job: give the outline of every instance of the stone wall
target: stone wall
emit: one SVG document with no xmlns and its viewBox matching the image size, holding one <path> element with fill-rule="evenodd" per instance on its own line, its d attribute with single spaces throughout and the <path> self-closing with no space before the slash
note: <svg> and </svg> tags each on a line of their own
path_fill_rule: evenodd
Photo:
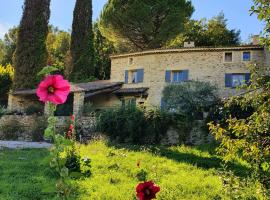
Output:
<svg viewBox="0 0 270 200">
<path fill-rule="evenodd" d="M 4 139 L 3 136 L 6 131 L 3 127 L 7 124 L 13 125 L 13 126 L 18 128 L 19 141 L 20 140 L 31 140 L 33 132 L 33 129 L 37 126 L 44 126 L 41 129 L 46 127 L 46 119 L 42 116 L 38 116 L 34 115 L 30 116 L 14 115 L 5 115 L 0 118 L 0 139 Z M 95 118 L 91 117 L 81 117 L 76 120 L 76 124 L 78 124 L 78 129 L 80 133 L 84 135 L 88 135 L 95 131 L 96 123 L 96 122 Z M 63 134 L 67 132 L 70 122 L 70 117 L 57 117 L 58 121 L 57 122 L 57 129 L 59 133 L 63 133 Z M 41 134 L 43 133 L 39 133 L 37 134 Z"/>
<path fill-rule="evenodd" d="M 150 105 L 160 105 L 163 90 L 167 83 L 165 81 L 165 70 L 189 70 L 189 80 L 193 80 L 208 81 L 215 85 L 219 88 L 219 95 L 222 97 L 226 97 L 238 93 L 235 89 L 225 87 L 225 73 L 250 73 L 247 66 L 251 63 L 256 63 L 260 65 L 267 63 L 266 60 L 269 56 L 266 55 L 264 50 L 260 49 L 246 50 L 232 50 L 228 50 L 206 51 L 202 50 L 200 51 L 178 52 L 139 54 L 131 54 L 127 56 L 119 57 L 112 57 L 111 81 L 125 81 L 125 70 L 144 69 L 144 79 L 143 83 L 133 84 L 131 83 L 122 85 L 125 88 L 149 87 L 147 103 Z M 251 51 L 251 62 L 246 62 L 242 61 L 242 53 L 245 51 Z M 230 63 L 224 63 L 224 56 L 225 52 L 233 52 L 233 61 Z M 128 62 L 131 57 L 132 59 L 132 63 Z"/>
</svg>

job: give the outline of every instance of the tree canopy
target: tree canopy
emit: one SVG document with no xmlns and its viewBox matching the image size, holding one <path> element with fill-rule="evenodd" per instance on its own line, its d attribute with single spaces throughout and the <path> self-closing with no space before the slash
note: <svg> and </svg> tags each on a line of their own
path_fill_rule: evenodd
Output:
<svg viewBox="0 0 270 200">
<path fill-rule="evenodd" d="M 235 29 L 230 30 L 227 26 L 227 20 L 223 12 L 218 14 L 218 15 L 207 21 L 206 19 L 196 20 L 191 20 L 185 23 L 184 32 L 179 34 L 173 39 L 166 44 L 165 47 L 170 48 L 182 47 L 185 41 L 194 41 L 196 46 L 227 46 L 236 45 L 240 44 L 240 31 Z"/>
<path fill-rule="evenodd" d="M 71 39 L 71 46 L 70 50 L 71 50 L 72 63 L 70 79 L 77 82 L 89 80 L 94 76 L 95 69 L 94 62 L 94 51 L 93 40 L 92 17 L 92 0 L 77 0 L 75 6 L 73 14 L 73 19 Z"/>
<path fill-rule="evenodd" d="M 46 65 L 47 59 L 46 40 L 48 32 L 48 25 L 50 14 L 50 0 L 25 0 L 24 5 L 23 15 L 20 24 L 18 32 L 18 37 L 15 55 L 15 60 L 14 89 L 23 89 L 32 88 L 36 86 L 38 81 L 36 77 L 37 73 Z"/>
<path fill-rule="evenodd" d="M 116 47 L 122 51 L 135 50 L 142 50 L 162 47 L 167 41 L 173 38 L 183 31 L 185 22 L 191 17 L 194 9 L 190 1 L 184 0 L 113 0 L 109 0 L 101 13 L 99 26 L 102 33 L 107 39 L 113 42 Z"/>
</svg>

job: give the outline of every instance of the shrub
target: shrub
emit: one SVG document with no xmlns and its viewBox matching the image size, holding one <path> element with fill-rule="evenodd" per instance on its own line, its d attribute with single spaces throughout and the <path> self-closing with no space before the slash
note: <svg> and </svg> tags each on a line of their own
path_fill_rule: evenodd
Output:
<svg viewBox="0 0 270 200">
<path fill-rule="evenodd" d="M 31 115 L 36 114 L 41 115 L 43 112 L 43 107 L 40 105 L 32 105 L 28 107 L 27 107 L 25 111 L 26 115 Z"/>
<path fill-rule="evenodd" d="M 250 86 L 246 86 L 247 92 L 240 97 L 232 97 L 224 104 L 224 109 L 230 110 L 226 118 L 226 123 L 214 122 L 209 124 L 211 132 L 221 143 L 218 149 L 218 152 L 223 155 L 223 159 L 227 162 L 240 158 L 244 160 L 250 164 L 254 176 L 270 193 L 270 175 L 269 177 L 270 169 L 270 136 L 269 132 L 270 118 L 270 99 L 269 95 L 270 89 L 270 76 L 265 74 L 264 67 L 255 66 L 251 67 L 252 75 L 251 84 Z M 236 111 L 231 109 L 236 107 L 246 112 L 234 112 Z"/>
<path fill-rule="evenodd" d="M 20 124 L 20 122 L 14 119 L 10 120 L 9 119 L 6 123 L 1 125 L 0 129 L 2 133 L 1 139 L 8 140 L 16 140 L 18 139 L 20 134 L 24 131 L 24 129 Z"/>
<path fill-rule="evenodd" d="M 92 103 L 86 103 L 83 108 L 83 115 L 86 116 L 94 116 L 95 114 L 95 108 L 94 108 Z"/>
<path fill-rule="evenodd" d="M 0 98 L 0 105 L 6 105 L 7 103 L 8 97 L 8 93 L 11 88 L 12 84 L 12 82 L 14 74 L 14 70 L 12 66 L 10 65 L 4 66 L 0 65 Z"/>
<path fill-rule="evenodd" d="M 6 115 L 6 111 L 7 112 L 5 107 L 4 106 L 0 106 L 0 119 L 5 113 Z"/>
<path fill-rule="evenodd" d="M 44 137 L 44 132 L 47 126 L 47 123 L 45 118 L 40 118 L 34 122 L 31 132 L 31 137 L 32 141 L 37 142 L 43 141 Z"/>
<path fill-rule="evenodd" d="M 173 126 L 179 130 L 179 132 L 183 132 L 187 130 L 186 118 L 182 115 L 178 113 L 170 113 L 166 111 L 157 108 L 153 109 L 146 109 L 138 108 L 134 106 L 124 106 L 117 108 L 113 108 L 102 111 L 100 115 L 97 123 L 98 129 L 106 134 L 113 140 L 119 142 L 128 142 L 136 144 L 156 144 L 160 143 L 161 139 L 165 137 L 168 129 Z"/>
<path fill-rule="evenodd" d="M 202 118 L 202 112 L 208 112 L 212 106 L 216 103 L 218 99 L 216 91 L 216 87 L 207 82 L 193 81 L 187 81 L 189 82 L 184 82 L 180 84 L 171 84 L 165 87 L 163 93 L 163 107 L 168 110 L 179 111 L 184 113 L 191 119 L 195 119 Z"/>
</svg>

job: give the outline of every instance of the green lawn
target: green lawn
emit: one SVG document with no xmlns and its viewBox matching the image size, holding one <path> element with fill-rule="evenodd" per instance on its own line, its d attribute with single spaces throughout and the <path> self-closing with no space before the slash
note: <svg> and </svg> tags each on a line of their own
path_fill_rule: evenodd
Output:
<svg viewBox="0 0 270 200">
<path fill-rule="evenodd" d="M 224 193 L 222 189 L 222 183 L 217 173 L 221 168 L 221 159 L 214 154 L 213 147 L 209 146 L 194 147 L 192 148 L 183 146 L 167 148 L 151 147 L 150 148 L 134 146 L 112 146 L 107 145 L 102 141 L 98 141 L 86 146 L 81 145 L 80 150 L 82 157 L 86 156 L 92 159 L 92 176 L 86 179 L 74 181 L 74 186 L 77 185 L 76 190 L 77 195 L 71 199 L 88 200 L 131 200 L 135 199 L 135 188 L 138 182 L 137 174 L 142 168 L 148 172 L 148 180 L 152 180 L 160 186 L 162 190 L 158 194 L 158 199 L 167 200 L 183 199 L 190 200 L 229 199 Z M 5 149 L 0 151 L 0 200 L 18 200 L 31 199 L 35 200 L 44 199 L 56 199 L 55 184 L 55 177 L 49 167 L 49 150 L 9 150 Z M 244 165 L 233 165 L 231 167 L 238 176 L 244 176 L 247 169 Z M 139 159 L 141 163 L 141 168 L 136 167 Z"/>
</svg>

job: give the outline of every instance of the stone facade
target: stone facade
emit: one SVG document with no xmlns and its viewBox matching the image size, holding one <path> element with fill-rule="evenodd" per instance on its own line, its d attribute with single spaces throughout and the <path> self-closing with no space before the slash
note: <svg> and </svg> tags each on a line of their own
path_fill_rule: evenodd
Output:
<svg viewBox="0 0 270 200">
<path fill-rule="evenodd" d="M 269 53 L 261 46 L 252 46 L 246 46 L 223 48 L 187 48 L 171 50 L 160 50 L 126 54 L 111 56 L 112 67 L 111 68 L 111 81 L 121 81 L 125 82 L 126 71 L 132 72 L 133 70 L 144 69 L 144 75 L 143 82 L 137 83 L 128 83 L 123 85 L 123 88 L 136 88 L 145 87 L 149 88 L 148 92 L 148 96 L 146 100 L 147 105 L 157 106 L 160 105 L 163 90 L 166 85 L 165 76 L 166 70 L 188 70 L 188 80 L 208 81 L 217 86 L 220 97 L 227 97 L 231 95 L 234 95 L 238 92 L 233 88 L 225 87 L 225 73 L 249 73 L 248 65 L 252 63 L 256 63 L 259 65 L 269 64 Z M 250 52 L 251 57 L 251 61 L 243 61 L 243 52 Z M 232 62 L 225 62 L 225 55 L 226 51 L 232 53 Z"/>
</svg>

